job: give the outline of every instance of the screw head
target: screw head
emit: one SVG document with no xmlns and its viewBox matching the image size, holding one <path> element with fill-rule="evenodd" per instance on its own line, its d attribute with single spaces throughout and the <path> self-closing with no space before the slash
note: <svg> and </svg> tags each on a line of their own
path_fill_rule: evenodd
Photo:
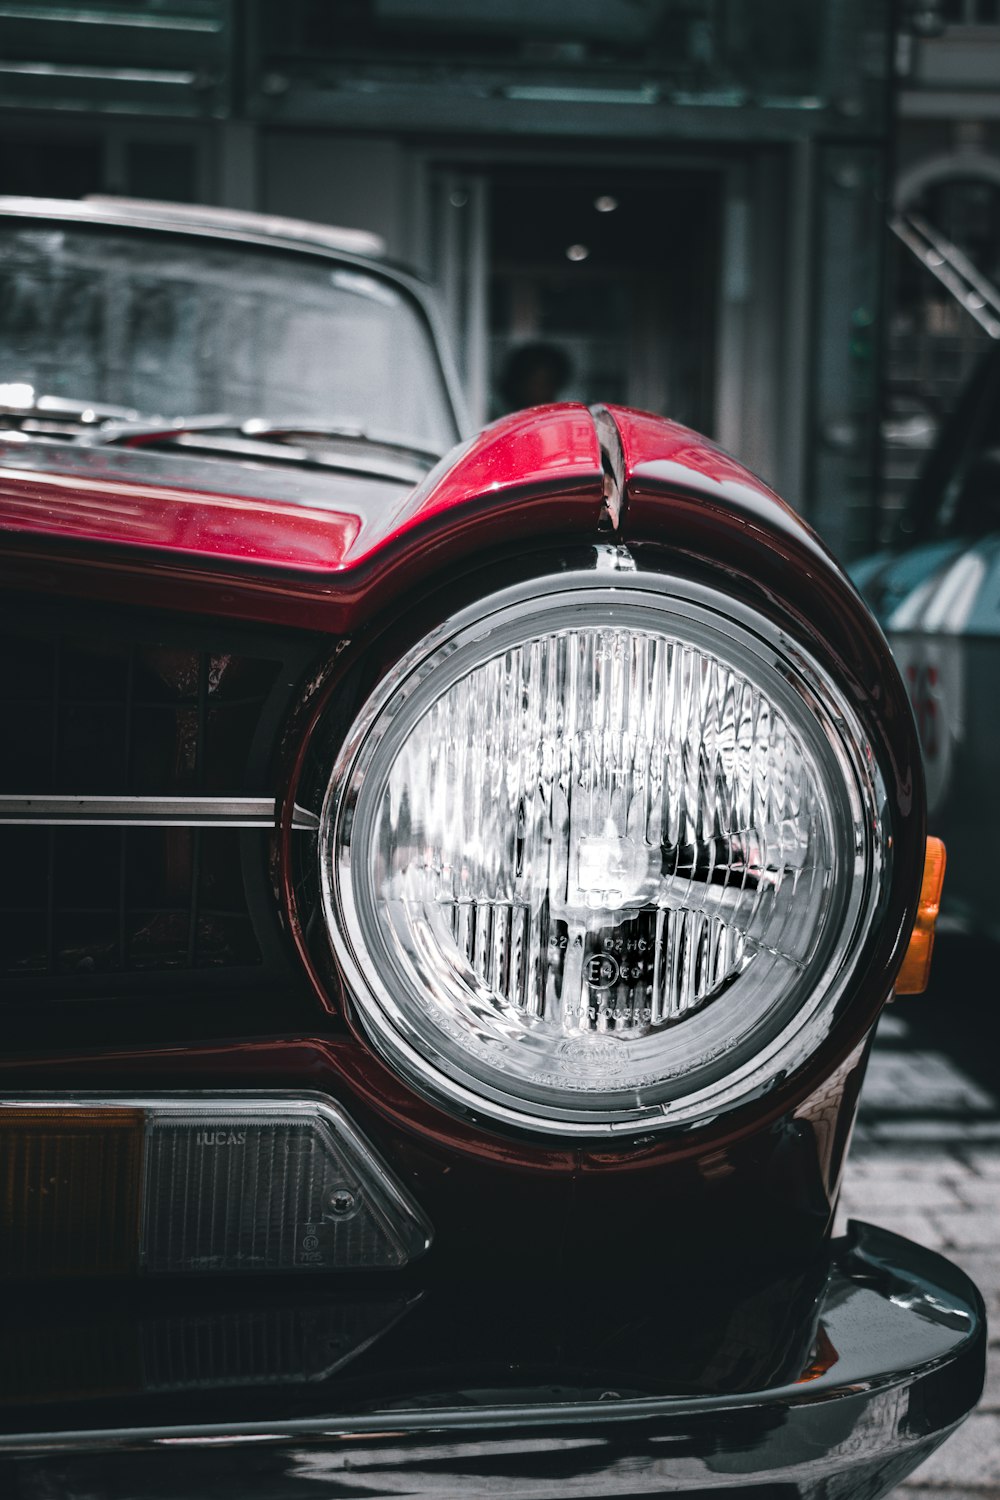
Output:
<svg viewBox="0 0 1000 1500">
<path fill-rule="evenodd" d="M 355 1194 L 347 1188 L 337 1188 L 331 1194 L 329 1200 L 329 1206 L 332 1212 L 339 1216 L 345 1216 L 354 1211 L 357 1201 Z"/>
</svg>

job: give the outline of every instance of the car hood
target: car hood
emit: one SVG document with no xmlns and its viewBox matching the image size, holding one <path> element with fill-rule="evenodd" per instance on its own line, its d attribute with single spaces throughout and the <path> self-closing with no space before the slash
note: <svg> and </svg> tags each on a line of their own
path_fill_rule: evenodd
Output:
<svg viewBox="0 0 1000 1500">
<path fill-rule="evenodd" d="M 661 417 L 621 409 L 562 404 L 514 413 L 448 453 L 416 487 L 344 472 L 200 457 L 172 449 L 168 453 L 37 442 L 0 442 L 0 583 L 26 588 L 347 634 L 433 577 L 440 584 L 545 545 L 586 546 L 654 540 L 691 553 L 692 564 L 745 568 L 749 586 L 786 597 L 791 576 L 805 579 L 813 612 L 819 593 L 830 593 L 831 629 L 840 630 L 845 599 L 827 551 L 798 515 L 739 464 L 706 439 Z"/>
<path fill-rule="evenodd" d="M 946 635 L 1000 635 L 1000 535 L 975 540 L 952 538 L 918 546 L 903 553 L 880 552 L 851 566 L 850 574 L 888 634 L 912 632 Z"/>
<path fill-rule="evenodd" d="M 316 626 L 320 606 L 326 628 L 341 628 L 340 615 L 372 592 L 373 579 L 404 563 L 408 587 L 420 570 L 419 557 L 439 568 L 452 556 L 475 554 L 510 539 L 596 530 L 604 503 L 604 471 L 595 421 L 586 407 L 570 403 L 512 415 L 454 449 L 414 488 L 392 479 L 296 465 L 272 465 L 143 449 L 115 449 L 41 441 L 0 441 L 0 576 L 12 584 L 44 586 L 58 563 L 60 586 L 80 592 L 82 576 L 131 577 L 132 589 L 118 588 L 115 595 L 178 607 L 178 581 L 185 583 L 183 608 L 225 608 L 227 613 Z"/>
</svg>

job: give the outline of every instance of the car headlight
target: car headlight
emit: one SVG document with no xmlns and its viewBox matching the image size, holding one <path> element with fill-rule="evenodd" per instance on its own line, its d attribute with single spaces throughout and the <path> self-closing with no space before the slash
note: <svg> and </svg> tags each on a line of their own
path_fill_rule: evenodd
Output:
<svg viewBox="0 0 1000 1500">
<path fill-rule="evenodd" d="M 881 781 L 857 719 L 828 674 L 795 643 L 714 591 L 635 572 L 601 585 L 593 574 L 552 577 L 484 600 L 418 643 L 382 680 L 346 737 L 324 800 L 320 842 L 324 906 L 332 943 L 353 991 L 361 1024 L 377 1049 L 414 1086 L 441 1103 L 534 1131 L 595 1136 L 698 1123 L 747 1101 L 804 1061 L 825 1033 L 869 931 L 886 878 L 889 840 Z"/>
</svg>

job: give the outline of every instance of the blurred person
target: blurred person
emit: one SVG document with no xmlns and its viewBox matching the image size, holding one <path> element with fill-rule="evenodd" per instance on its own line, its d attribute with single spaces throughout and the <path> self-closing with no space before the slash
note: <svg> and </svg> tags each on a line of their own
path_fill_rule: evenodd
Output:
<svg viewBox="0 0 1000 1500">
<path fill-rule="evenodd" d="M 558 345 L 544 342 L 534 342 L 516 347 L 509 352 L 504 362 L 499 381 L 499 404 L 496 414 L 500 415 L 525 408 L 549 404 L 559 400 L 562 392 L 571 381 L 573 373 L 572 363 L 566 352 Z"/>
</svg>

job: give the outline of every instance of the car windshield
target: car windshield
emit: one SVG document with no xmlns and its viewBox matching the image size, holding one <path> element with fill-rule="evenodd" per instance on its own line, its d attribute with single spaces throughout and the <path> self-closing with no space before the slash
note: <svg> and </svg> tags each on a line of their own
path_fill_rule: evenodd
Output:
<svg viewBox="0 0 1000 1500">
<path fill-rule="evenodd" d="M 203 412 L 225 413 L 237 420 L 254 419 L 383 434 L 442 454 L 459 436 L 435 345 L 419 306 L 396 282 L 372 269 L 326 257 L 171 234 L 69 225 L 0 226 L 0 384 L 169 420 Z"/>
</svg>

